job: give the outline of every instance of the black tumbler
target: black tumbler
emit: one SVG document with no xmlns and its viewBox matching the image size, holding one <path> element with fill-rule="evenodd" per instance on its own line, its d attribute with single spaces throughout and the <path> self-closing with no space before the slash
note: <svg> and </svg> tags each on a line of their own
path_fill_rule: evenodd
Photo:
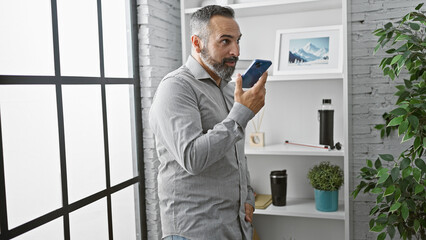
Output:
<svg viewBox="0 0 426 240">
<path fill-rule="evenodd" d="M 286 204 L 287 183 L 287 175 L 286 170 L 281 170 L 283 171 L 272 171 L 270 174 L 271 189 L 272 199 L 272 204 L 276 206 L 285 206 Z"/>
</svg>

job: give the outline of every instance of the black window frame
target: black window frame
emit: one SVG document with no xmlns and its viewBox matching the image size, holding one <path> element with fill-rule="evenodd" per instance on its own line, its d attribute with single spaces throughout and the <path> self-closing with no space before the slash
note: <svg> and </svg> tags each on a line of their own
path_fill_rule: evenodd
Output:
<svg viewBox="0 0 426 240">
<path fill-rule="evenodd" d="M 105 78 L 104 63 L 103 41 L 102 22 L 102 11 L 101 0 L 97 0 L 98 29 L 99 41 L 100 77 L 79 77 L 61 76 L 60 67 L 57 8 L 57 4 L 56 0 L 51 0 L 52 27 L 53 39 L 55 76 L 7 75 L 0 75 L 0 85 L 6 85 L 10 84 L 19 85 L 42 85 L 44 84 L 55 85 L 56 89 L 57 113 L 60 156 L 62 201 L 62 207 L 32 220 L 10 230 L 8 224 L 6 194 L 5 185 L 5 176 L 2 133 L 1 114 L 0 115 L 0 240 L 8 240 L 30 231 L 58 218 L 63 217 L 64 235 L 64 240 L 70 240 L 70 227 L 69 214 L 74 211 L 103 198 L 107 198 L 107 207 L 109 239 L 113 240 L 112 211 L 111 195 L 116 192 L 133 185 L 138 184 L 139 202 L 135 209 L 138 212 L 140 221 L 135 221 L 138 225 L 140 239 L 147 239 L 145 196 L 145 184 L 143 154 L 141 99 L 139 73 L 139 62 L 137 12 L 137 5 L 136 0 L 128 0 L 130 4 L 131 40 L 132 50 L 133 78 Z M 68 193 L 65 148 L 64 126 L 62 96 L 62 85 L 77 84 L 81 85 L 96 84 L 101 86 L 105 161 L 106 183 L 106 188 L 103 190 L 70 204 L 68 201 Z M 133 85 L 134 93 L 134 101 L 135 110 L 134 114 L 135 122 L 135 133 L 137 160 L 136 158 L 138 175 L 111 187 L 110 178 L 109 159 L 108 136 L 105 87 L 110 84 L 118 84 Z"/>
</svg>

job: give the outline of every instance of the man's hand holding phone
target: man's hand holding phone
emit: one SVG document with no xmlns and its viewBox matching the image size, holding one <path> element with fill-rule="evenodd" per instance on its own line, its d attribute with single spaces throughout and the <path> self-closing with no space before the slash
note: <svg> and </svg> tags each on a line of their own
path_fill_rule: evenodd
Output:
<svg viewBox="0 0 426 240">
<path fill-rule="evenodd" d="M 268 74 L 267 72 L 264 72 L 258 81 L 254 85 L 254 86 L 246 91 L 243 90 L 242 85 L 242 78 L 241 74 L 237 74 L 236 85 L 234 95 L 234 100 L 242 104 L 252 110 L 255 114 L 260 111 L 260 109 L 264 106 L 265 102 L 265 98 L 266 90 L 265 86 Z"/>
</svg>

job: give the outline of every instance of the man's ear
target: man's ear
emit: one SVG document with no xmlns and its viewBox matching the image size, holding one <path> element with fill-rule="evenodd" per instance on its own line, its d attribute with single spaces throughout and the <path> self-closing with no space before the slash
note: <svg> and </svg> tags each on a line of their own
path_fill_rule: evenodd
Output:
<svg viewBox="0 0 426 240">
<path fill-rule="evenodd" d="M 196 35 L 192 35 L 191 38 L 192 45 L 197 53 L 200 53 L 201 51 L 202 45 L 201 47 L 202 42 L 201 44 L 201 39 Z"/>
</svg>

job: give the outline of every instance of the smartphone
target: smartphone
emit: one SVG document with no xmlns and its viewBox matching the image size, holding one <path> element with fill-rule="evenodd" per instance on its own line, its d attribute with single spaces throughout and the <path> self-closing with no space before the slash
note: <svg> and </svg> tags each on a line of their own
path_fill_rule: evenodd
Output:
<svg viewBox="0 0 426 240">
<path fill-rule="evenodd" d="M 271 61 L 267 60 L 255 59 L 246 71 L 242 76 L 242 87 L 245 88 L 251 88 L 259 79 L 265 71 L 269 68 L 272 63 Z"/>
</svg>

